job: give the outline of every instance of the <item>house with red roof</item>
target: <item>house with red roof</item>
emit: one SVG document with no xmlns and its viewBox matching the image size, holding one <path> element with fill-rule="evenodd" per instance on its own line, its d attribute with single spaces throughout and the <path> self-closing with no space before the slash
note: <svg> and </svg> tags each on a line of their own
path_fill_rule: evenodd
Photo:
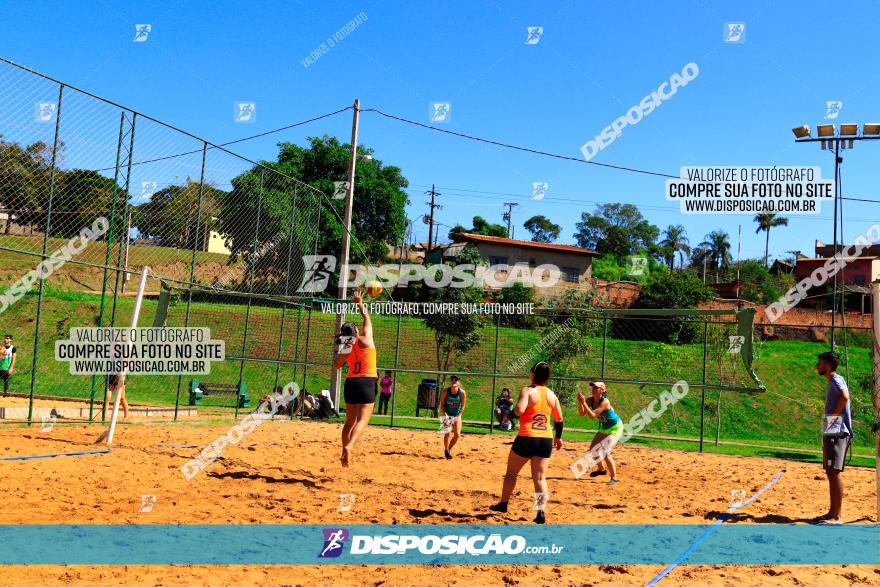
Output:
<svg viewBox="0 0 880 587">
<path fill-rule="evenodd" d="M 544 282 L 556 282 L 555 286 L 547 288 L 535 288 L 539 296 L 556 295 L 563 289 L 572 287 L 590 289 L 592 259 L 601 255 L 594 251 L 570 245 L 527 241 L 461 232 L 453 235 L 454 243 L 446 245 L 438 245 L 426 254 L 425 263 L 454 262 L 462 250 L 469 245 L 473 245 L 494 271 L 488 272 L 483 286 L 489 290 L 499 289 L 491 283 L 504 283 L 509 279 L 516 279 L 527 270 L 531 272 L 540 271 Z"/>
</svg>

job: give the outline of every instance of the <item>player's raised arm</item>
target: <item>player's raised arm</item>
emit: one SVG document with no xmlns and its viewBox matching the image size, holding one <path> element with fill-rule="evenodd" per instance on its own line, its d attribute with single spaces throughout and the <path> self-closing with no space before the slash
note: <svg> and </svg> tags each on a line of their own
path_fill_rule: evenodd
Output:
<svg viewBox="0 0 880 587">
<path fill-rule="evenodd" d="M 363 290 L 356 290 L 353 295 L 354 300 L 358 306 L 360 312 L 363 319 L 363 323 L 360 335 L 364 344 L 369 347 L 374 345 L 373 338 L 372 322 L 369 314 L 363 301 L 364 294 Z"/>
</svg>

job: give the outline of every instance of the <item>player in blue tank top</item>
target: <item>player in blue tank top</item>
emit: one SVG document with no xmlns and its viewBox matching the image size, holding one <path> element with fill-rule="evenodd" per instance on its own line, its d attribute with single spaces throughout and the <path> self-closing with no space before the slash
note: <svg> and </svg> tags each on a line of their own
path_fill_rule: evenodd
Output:
<svg viewBox="0 0 880 587">
<path fill-rule="evenodd" d="M 460 383 L 458 376 L 452 375 L 450 379 L 450 386 L 443 391 L 441 398 L 441 408 L 446 418 L 452 419 L 449 431 L 444 436 L 444 440 L 445 458 L 452 459 L 452 453 L 450 452 L 461 436 L 461 430 L 462 426 L 461 422 L 466 403 L 466 394 Z"/>
</svg>

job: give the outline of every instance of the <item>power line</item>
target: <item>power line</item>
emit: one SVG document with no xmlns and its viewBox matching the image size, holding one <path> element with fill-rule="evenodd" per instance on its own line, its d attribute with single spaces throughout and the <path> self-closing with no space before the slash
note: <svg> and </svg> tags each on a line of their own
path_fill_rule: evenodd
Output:
<svg viewBox="0 0 880 587">
<path fill-rule="evenodd" d="M 338 114 L 353 108 L 351 105 L 338 110 L 302 121 L 260 133 L 253 135 L 215 145 L 208 143 L 208 149 L 213 149 L 239 143 L 269 135 L 300 126 Z M 179 157 L 200 153 L 202 148 L 148 160 L 145 160 L 131 163 L 132 168 L 134 166 L 164 161 Z M 115 170 L 116 166 L 93 170 L 97 172 Z"/>
<path fill-rule="evenodd" d="M 678 176 L 657 172 L 604 163 L 596 162 L 574 157 L 562 155 L 487 139 L 436 127 L 394 115 L 386 113 L 374 108 L 361 110 L 364 112 L 374 112 L 384 117 L 431 130 L 475 141 L 544 156 L 586 164 L 636 173 L 678 179 Z"/>
</svg>

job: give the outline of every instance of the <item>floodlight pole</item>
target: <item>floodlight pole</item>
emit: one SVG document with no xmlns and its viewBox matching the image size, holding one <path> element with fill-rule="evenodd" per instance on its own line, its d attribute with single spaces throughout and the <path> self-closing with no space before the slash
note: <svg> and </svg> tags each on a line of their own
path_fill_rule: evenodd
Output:
<svg viewBox="0 0 880 587">
<path fill-rule="evenodd" d="M 880 425 L 880 283 L 873 283 L 871 287 L 872 293 L 872 311 L 873 337 L 872 354 L 873 376 L 873 390 L 872 397 L 875 416 L 875 426 Z M 876 453 L 876 511 L 878 524 L 880 521 L 880 430 L 875 430 Z"/>
<path fill-rule="evenodd" d="M 835 149 L 834 153 L 835 161 L 835 180 L 833 221 L 834 225 L 833 250 L 834 255 L 837 255 L 838 241 L 838 208 L 839 198 L 842 194 L 839 193 L 839 167 L 841 162 L 841 158 L 839 154 L 840 146 L 840 142 L 835 140 Z M 839 271 L 835 271 L 832 298 L 832 316 L 830 350 L 834 352 L 835 346 L 835 334 L 836 318 L 838 283 L 838 277 Z M 845 310 L 842 307 L 841 311 Z"/>
<path fill-rule="evenodd" d="M 834 145 L 835 168 L 835 178 L 833 231 L 834 235 L 833 254 L 838 255 L 838 211 L 839 201 L 842 197 L 839 184 L 840 168 L 842 161 L 840 154 L 840 148 L 841 142 L 850 142 L 849 148 L 853 148 L 853 141 L 874 140 L 880 140 L 880 135 L 855 134 L 851 136 L 845 135 L 837 135 L 836 130 L 832 136 L 814 138 L 809 135 L 810 129 L 806 128 L 807 135 L 802 137 L 796 135 L 795 143 L 821 142 L 824 151 L 826 143 Z M 836 313 L 837 305 L 838 281 L 838 272 L 835 272 L 832 299 L 832 314 L 830 350 L 834 352 L 835 346 Z M 841 308 L 842 313 L 846 308 Z"/>
<path fill-rule="evenodd" d="M 338 299 L 340 304 L 344 304 L 348 293 L 348 270 L 350 247 L 350 236 L 352 228 L 353 197 L 354 191 L 357 154 L 357 145 L 359 118 L 359 99 L 354 100 L 348 184 L 345 201 L 344 222 L 342 237 L 342 249 L 339 268 Z M 330 380 L 330 390 L 335 405 L 338 411 L 340 404 L 340 380 L 341 370 L 331 369 Z M 337 307 L 335 333 L 339 332 L 345 319 L 344 305 Z"/>
</svg>

